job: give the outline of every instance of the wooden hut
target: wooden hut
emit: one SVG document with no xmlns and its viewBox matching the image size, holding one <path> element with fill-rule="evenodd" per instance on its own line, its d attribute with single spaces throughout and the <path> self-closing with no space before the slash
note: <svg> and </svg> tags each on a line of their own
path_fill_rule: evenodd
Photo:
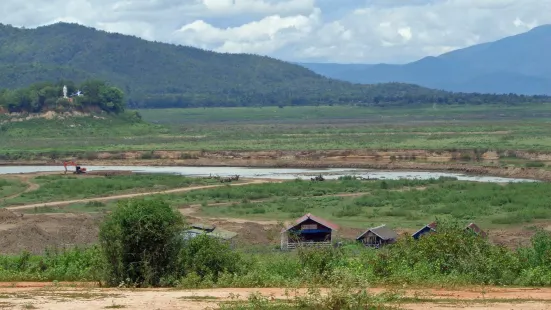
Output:
<svg viewBox="0 0 551 310">
<path fill-rule="evenodd" d="M 364 245 L 370 247 L 378 248 L 385 245 L 390 244 L 395 242 L 398 236 L 396 232 L 389 228 L 385 225 L 374 227 L 369 229 L 355 239 L 360 242 Z"/>
<path fill-rule="evenodd" d="M 225 230 L 212 225 L 200 223 L 195 223 L 190 226 L 192 227 L 181 234 L 185 241 L 196 237 L 203 234 L 207 235 L 207 236 L 219 239 L 228 243 L 233 247 L 235 238 L 237 235 L 237 233 Z"/>
<path fill-rule="evenodd" d="M 437 226 L 436 222 L 432 222 L 432 223 L 426 225 L 422 228 L 413 234 L 412 236 L 414 239 L 418 239 L 423 235 L 428 234 L 426 233 L 436 232 L 436 226 Z"/>
<path fill-rule="evenodd" d="M 487 237 L 487 233 L 481 229 L 475 223 L 471 223 L 465 227 L 465 231 L 474 233 L 475 234 L 483 238 L 485 238 Z"/>
<path fill-rule="evenodd" d="M 337 225 L 309 213 L 298 219 L 292 224 L 288 226 L 281 231 L 281 250 L 289 250 L 297 248 L 299 246 L 331 246 L 334 240 L 336 231 L 340 228 Z"/>
</svg>

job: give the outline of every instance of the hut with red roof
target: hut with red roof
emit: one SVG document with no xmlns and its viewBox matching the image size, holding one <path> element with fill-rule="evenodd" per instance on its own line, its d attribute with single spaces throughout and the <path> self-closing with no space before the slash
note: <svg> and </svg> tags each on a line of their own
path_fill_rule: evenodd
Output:
<svg viewBox="0 0 551 310">
<path fill-rule="evenodd" d="M 301 246 L 331 246 L 336 236 L 336 232 L 339 228 L 339 226 L 326 220 L 308 213 L 295 221 L 294 223 L 288 226 L 281 231 L 281 250 L 291 250 Z"/>
<path fill-rule="evenodd" d="M 485 238 L 487 237 L 487 233 L 474 223 L 471 223 L 465 227 L 465 229 L 467 232 L 471 232 L 483 238 Z"/>
<path fill-rule="evenodd" d="M 418 239 L 422 236 L 427 234 L 436 232 L 437 223 L 436 222 L 432 222 L 432 223 L 426 225 L 422 228 L 413 234 L 412 237 L 417 240 Z"/>
</svg>

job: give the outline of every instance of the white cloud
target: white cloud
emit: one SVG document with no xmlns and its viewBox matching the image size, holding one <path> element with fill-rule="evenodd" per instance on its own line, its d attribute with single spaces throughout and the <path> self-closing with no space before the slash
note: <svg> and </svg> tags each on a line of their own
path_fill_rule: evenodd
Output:
<svg viewBox="0 0 551 310">
<path fill-rule="evenodd" d="M 268 54 L 289 44 L 297 44 L 316 28 L 319 21 L 320 10 L 318 9 L 307 16 L 300 15 L 284 17 L 277 15 L 268 16 L 258 21 L 253 22 L 236 27 L 230 27 L 223 29 L 217 28 L 201 20 L 199 20 L 184 26 L 174 33 L 174 37 L 179 41 L 187 44 L 196 45 L 203 47 L 210 47 L 219 52 L 240 53 L 251 53 Z"/>
<path fill-rule="evenodd" d="M 75 22 L 110 31 L 140 36 L 146 39 L 191 45 L 223 52 L 238 53 L 242 52 L 264 54 L 288 60 L 306 61 L 363 62 L 370 63 L 411 61 L 429 55 L 435 55 L 455 49 L 520 33 L 542 24 L 551 23 L 551 0 L 369 0 L 174 0 L 25 0 L 1 0 L 0 5 L 0 22 L 29 27 L 61 21 Z"/>
<path fill-rule="evenodd" d="M 315 4 L 314 0 L 293 0 L 277 1 L 255 0 L 200 0 L 206 9 L 212 13 L 228 15 L 228 14 L 251 13 L 260 13 L 271 14 L 269 13 L 286 14 L 300 12 L 307 12 L 313 9 Z"/>
<path fill-rule="evenodd" d="M 411 40 L 412 36 L 412 32 L 410 27 L 403 27 L 405 28 L 401 28 L 397 31 L 399 35 L 403 37 L 405 41 L 407 41 Z"/>
</svg>

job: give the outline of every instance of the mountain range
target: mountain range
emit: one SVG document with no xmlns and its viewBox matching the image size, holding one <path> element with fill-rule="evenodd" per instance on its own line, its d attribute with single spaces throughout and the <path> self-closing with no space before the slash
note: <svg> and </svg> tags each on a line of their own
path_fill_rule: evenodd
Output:
<svg viewBox="0 0 551 310">
<path fill-rule="evenodd" d="M 360 64 L 302 63 L 303 66 L 325 76 L 350 82 L 367 84 L 392 82 L 409 83 L 420 85 L 426 87 L 451 91 L 506 94 L 513 93 L 529 95 L 540 94 L 551 95 L 551 59 L 550 55 L 551 47 L 551 25 L 543 25 L 521 34 L 504 38 L 498 41 L 480 44 L 446 53 L 436 57 L 427 57 L 404 65 L 380 64 Z"/>
<path fill-rule="evenodd" d="M 325 77 L 301 66 L 268 57 L 245 54 L 223 54 L 191 47 L 148 41 L 136 37 L 102 31 L 76 24 L 59 23 L 32 29 L 24 29 L 0 24 L 0 89 L 24 87 L 35 82 L 69 80 L 79 83 L 88 79 L 100 79 L 119 87 L 127 96 L 130 107 L 162 108 L 171 107 L 248 106 L 279 105 L 351 104 L 374 105 L 408 105 L 438 103 L 446 104 L 467 103 L 517 103 L 551 101 L 550 98 L 453 93 L 405 83 L 391 83 L 362 85 Z"/>
</svg>

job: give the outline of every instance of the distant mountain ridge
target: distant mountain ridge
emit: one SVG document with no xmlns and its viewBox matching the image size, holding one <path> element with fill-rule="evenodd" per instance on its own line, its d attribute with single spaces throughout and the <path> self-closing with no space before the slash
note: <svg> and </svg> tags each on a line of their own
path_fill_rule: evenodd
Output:
<svg viewBox="0 0 551 310">
<path fill-rule="evenodd" d="M 373 65 L 333 64 L 305 63 L 301 65 L 325 76 L 351 82 L 367 84 L 393 82 L 410 83 L 432 88 L 458 92 L 473 92 L 507 94 L 512 93 L 529 95 L 542 94 L 551 95 L 551 25 L 543 25 L 518 35 L 508 37 L 492 42 L 480 44 L 446 53 L 436 57 L 426 57 L 417 61 L 402 65 L 381 64 Z"/>
<path fill-rule="evenodd" d="M 457 104 L 470 103 L 479 104 L 494 103 L 515 104 L 527 102 L 551 102 L 551 98 L 534 97 L 496 96 L 480 94 L 457 94 L 404 83 L 392 83 L 368 85 L 361 85 L 324 77 L 299 65 L 263 56 L 244 54 L 226 54 L 203 50 L 197 48 L 147 41 L 136 37 L 101 31 L 76 24 L 59 23 L 34 29 L 23 29 L 0 24 L 0 89 L 26 87 L 33 83 L 47 81 L 71 80 L 79 83 L 89 79 L 100 79 L 120 88 L 128 97 L 130 107 L 153 108 L 182 107 L 303 105 L 328 104 L 351 104 L 389 106 L 413 105 L 437 103 L 442 104 Z"/>
</svg>

